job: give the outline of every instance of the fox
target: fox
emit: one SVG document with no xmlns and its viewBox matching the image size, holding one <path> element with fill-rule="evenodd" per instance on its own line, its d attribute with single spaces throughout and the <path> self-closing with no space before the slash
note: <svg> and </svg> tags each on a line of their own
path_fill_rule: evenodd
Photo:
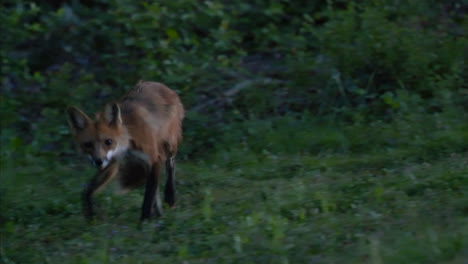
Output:
<svg viewBox="0 0 468 264">
<path fill-rule="evenodd" d="M 144 185 L 145 188 L 140 220 L 144 221 L 152 217 L 159 217 L 163 213 L 159 190 L 160 180 L 160 171 L 164 162 L 166 173 L 166 181 L 164 191 L 164 200 L 170 207 L 174 207 L 176 202 L 175 175 L 175 157 L 182 138 L 182 124 L 184 117 L 184 107 L 177 93 L 160 82 L 140 81 L 118 101 L 107 103 L 100 112 L 96 113 L 94 121 L 77 107 L 71 106 L 67 108 L 69 126 L 79 151 L 85 153 L 98 170 L 82 191 L 82 207 L 85 218 L 89 220 L 94 218 L 95 214 L 93 196 L 115 179 L 120 187 L 123 192 Z"/>
</svg>

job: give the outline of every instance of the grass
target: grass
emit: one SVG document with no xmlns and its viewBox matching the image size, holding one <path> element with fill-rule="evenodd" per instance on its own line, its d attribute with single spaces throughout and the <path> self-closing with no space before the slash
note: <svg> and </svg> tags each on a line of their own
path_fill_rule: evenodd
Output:
<svg viewBox="0 0 468 264">
<path fill-rule="evenodd" d="M 2 162 L 1 259 L 2 263 L 155 263 L 287 263 L 465 263 L 468 258 L 468 131 L 466 114 L 405 116 L 390 122 L 374 122 L 370 124 L 321 123 L 285 117 L 271 120 L 252 120 L 232 128 L 234 137 L 227 135 L 217 146 L 217 150 L 204 159 L 179 161 L 177 178 L 179 201 L 175 209 L 166 209 L 163 217 L 145 223 L 140 229 L 137 225 L 143 194 L 142 188 L 120 197 L 108 189 L 97 197 L 101 208 L 98 220 L 93 224 L 87 224 L 81 215 L 79 198 L 82 185 L 93 172 L 86 163 L 74 157 L 60 158 L 50 153 L 36 155 L 21 153 L 21 159 L 17 159 L 22 147 L 12 152 L 4 152 Z"/>
</svg>

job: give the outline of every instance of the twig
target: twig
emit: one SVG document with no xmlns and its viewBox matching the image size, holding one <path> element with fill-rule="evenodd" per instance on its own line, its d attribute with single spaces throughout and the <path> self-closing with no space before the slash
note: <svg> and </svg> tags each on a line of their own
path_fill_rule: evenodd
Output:
<svg viewBox="0 0 468 264">
<path fill-rule="evenodd" d="M 244 89 L 258 85 L 281 84 L 285 82 L 285 81 L 268 78 L 258 78 L 260 79 L 246 80 L 242 81 L 233 86 L 232 88 L 223 93 L 218 97 L 207 101 L 192 108 L 190 111 L 198 112 L 208 107 L 216 104 L 222 102 L 229 100 L 234 96 Z"/>
</svg>

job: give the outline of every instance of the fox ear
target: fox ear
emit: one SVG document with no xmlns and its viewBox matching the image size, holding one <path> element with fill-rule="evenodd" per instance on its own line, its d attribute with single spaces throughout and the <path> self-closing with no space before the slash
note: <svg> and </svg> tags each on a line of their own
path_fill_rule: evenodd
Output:
<svg viewBox="0 0 468 264">
<path fill-rule="evenodd" d="M 84 113 L 82 111 L 75 107 L 68 107 L 67 111 L 69 118 L 69 124 L 73 131 L 81 130 L 85 128 L 91 122 L 89 117 Z"/>
<path fill-rule="evenodd" d="M 113 104 L 107 104 L 105 107 L 103 114 L 104 119 L 110 126 L 114 126 L 119 127 L 122 123 L 121 115 L 120 111 L 120 107 L 115 103 L 111 103 Z"/>
</svg>

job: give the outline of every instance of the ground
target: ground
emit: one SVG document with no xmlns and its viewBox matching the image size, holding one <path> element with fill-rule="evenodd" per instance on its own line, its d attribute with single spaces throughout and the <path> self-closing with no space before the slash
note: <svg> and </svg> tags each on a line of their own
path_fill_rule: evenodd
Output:
<svg viewBox="0 0 468 264">
<path fill-rule="evenodd" d="M 80 190 L 93 171 L 84 158 L 68 157 L 26 156 L 20 160 L 7 159 L 3 164 L 2 205 L 3 218 L 1 255 L 3 263 L 155 263 L 282 263 L 466 263 L 468 256 L 468 157 L 466 146 L 468 129 L 465 115 L 452 113 L 402 117 L 390 122 L 377 121 L 367 124 L 349 124 L 342 122 L 315 122 L 284 117 L 276 120 L 245 122 L 251 130 L 237 145 L 222 141 L 214 153 L 202 159 L 179 159 L 177 175 L 178 203 L 175 208 L 165 208 L 164 216 L 137 226 L 144 189 L 132 191 L 125 195 L 115 195 L 110 188 L 97 196 L 101 213 L 94 223 L 86 223 L 80 212 Z M 289 147 L 279 151 L 276 145 L 288 143 Z"/>
</svg>

